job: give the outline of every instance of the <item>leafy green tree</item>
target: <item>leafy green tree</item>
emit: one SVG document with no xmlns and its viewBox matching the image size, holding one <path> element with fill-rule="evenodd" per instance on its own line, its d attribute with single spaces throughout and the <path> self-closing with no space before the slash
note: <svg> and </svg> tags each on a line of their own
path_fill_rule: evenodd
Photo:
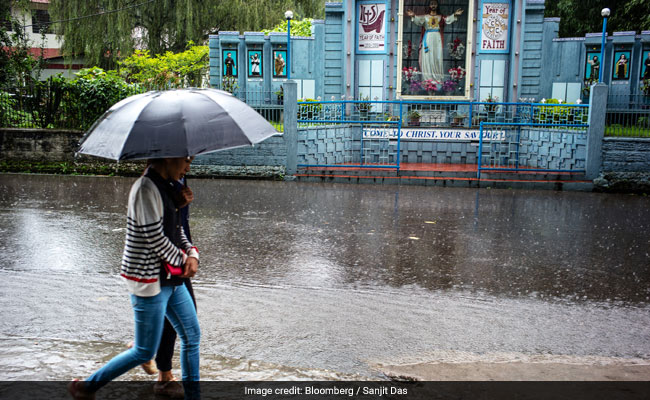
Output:
<svg viewBox="0 0 650 400">
<path fill-rule="evenodd" d="M 311 30 L 313 18 L 306 18 L 302 20 L 295 20 L 291 22 L 291 36 L 300 36 L 307 37 L 311 36 Z M 268 35 L 269 32 L 287 32 L 288 24 L 284 21 L 269 29 L 265 29 L 261 31 Z"/>
<path fill-rule="evenodd" d="M 19 86 L 24 86 L 29 82 L 33 80 L 37 80 L 44 65 L 44 60 L 42 56 L 42 42 L 40 56 L 33 56 L 30 51 L 33 46 L 29 39 L 24 27 L 25 23 L 16 19 L 11 13 L 11 7 L 21 10 L 26 10 L 29 6 L 28 2 L 21 0 L 14 1 L 6 1 L 0 2 L 0 23 L 0 43 L 0 87 Z M 11 27 L 11 31 L 7 31 L 4 21 Z"/>
<path fill-rule="evenodd" d="M 190 86 L 201 87 L 202 79 L 207 72 L 209 65 L 209 48 L 205 46 L 194 46 L 191 41 L 186 51 L 178 53 L 167 52 L 153 58 L 148 50 L 136 50 L 134 54 L 120 62 L 121 68 L 120 72 L 129 82 L 142 84 L 149 87 L 157 88 Z"/>
<path fill-rule="evenodd" d="M 600 12 L 604 8 L 610 8 L 611 12 L 607 25 L 607 30 L 610 34 L 615 31 L 641 31 L 650 29 L 650 1 L 644 0 L 546 0 L 545 17 L 561 17 L 559 37 L 582 37 L 587 33 L 602 32 L 603 19 Z"/>
<path fill-rule="evenodd" d="M 209 35 L 224 31 L 258 31 L 265 27 L 272 26 L 284 21 L 284 11 L 291 8 L 298 19 L 307 16 L 321 18 L 324 14 L 324 0 L 121 0 L 51 0 L 50 11 L 53 20 L 63 21 L 55 24 L 55 31 L 63 37 L 63 51 L 66 56 L 83 54 L 88 62 L 110 69 L 117 67 L 117 61 L 132 54 L 135 47 L 146 48 L 153 55 L 163 54 L 168 51 L 179 52 L 184 50 L 188 42 L 203 43 Z"/>
</svg>

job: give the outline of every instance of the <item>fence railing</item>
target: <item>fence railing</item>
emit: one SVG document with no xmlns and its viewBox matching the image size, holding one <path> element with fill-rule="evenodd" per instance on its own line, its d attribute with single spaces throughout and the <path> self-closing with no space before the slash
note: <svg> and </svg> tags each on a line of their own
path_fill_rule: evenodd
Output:
<svg viewBox="0 0 650 400">
<path fill-rule="evenodd" d="M 401 114 L 403 105 L 399 102 L 377 101 L 298 101 L 298 145 L 301 149 L 299 167 L 338 167 L 342 166 L 364 168 L 390 168 L 399 169 L 400 159 L 399 155 L 400 149 Z M 398 133 L 393 137 L 364 137 L 364 126 L 391 127 Z"/>
<path fill-rule="evenodd" d="M 130 86 L 122 88 L 104 99 L 73 87 L 54 83 L 42 82 L 32 86 L 8 88 L 0 89 L 0 127 L 55 129 L 85 130 L 113 104 L 129 96 L 145 92 L 146 88 L 139 86 Z"/>
<path fill-rule="evenodd" d="M 569 124 L 579 123 L 584 124 L 588 122 L 588 105 L 529 103 L 460 102 L 420 101 L 298 101 L 298 119 L 299 127 L 327 123 L 389 123 L 399 121 L 402 126 L 478 128 L 481 122 Z"/>
<path fill-rule="evenodd" d="M 126 97 L 152 90 L 164 90 L 165 88 L 146 87 L 139 85 L 130 85 L 115 91 L 105 99 L 100 96 L 93 97 L 91 93 L 81 91 L 71 86 L 45 81 L 29 86 L 0 89 L 0 127 L 22 128 L 86 130 L 108 109 L 114 104 Z M 248 104 L 270 122 L 278 131 L 283 131 L 283 106 L 282 102 L 275 93 L 255 91 L 239 91 L 234 94 Z"/>
<path fill-rule="evenodd" d="M 636 95 L 609 95 L 608 100 L 606 116 L 606 121 L 605 136 L 632 137 L 650 137 L 650 97 L 641 93 Z"/>
<path fill-rule="evenodd" d="M 445 135 L 456 132 L 458 137 L 483 138 L 483 124 L 517 126 L 516 132 L 521 133 L 521 126 L 537 127 L 548 126 L 556 134 L 586 134 L 589 110 L 588 105 L 575 105 L 557 104 L 413 101 L 343 101 L 298 101 L 298 114 L 299 146 L 303 150 L 301 167 L 333 167 L 342 165 L 366 168 L 389 167 L 400 168 L 400 140 L 421 137 L 436 137 L 433 133 Z M 536 135 L 527 135 L 492 137 L 490 150 L 496 152 L 492 160 L 505 160 L 499 145 L 507 142 L 504 148 L 511 148 L 514 141 L 522 148 L 522 138 L 532 142 Z M 512 165 L 516 168 L 524 167 L 527 163 L 523 162 L 523 152 L 516 154 L 508 154 L 507 166 Z M 534 168 L 541 168 L 544 157 L 535 160 Z M 336 129 L 343 126 L 349 129 L 347 133 Z M 527 150 L 527 158 L 532 153 Z"/>
<path fill-rule="evenodd" d="M 491 122 L 481 123 L 479 141 L 477 178 L 481 179 L 481 171 L 518 172 L 573 172 L 586 173 L 586 152 L 588 125 L 577 121 L 569 123 L 505 123 Z M 485 141 L 485 137 L 491 137 L 490 143 Z"/>
</svg>

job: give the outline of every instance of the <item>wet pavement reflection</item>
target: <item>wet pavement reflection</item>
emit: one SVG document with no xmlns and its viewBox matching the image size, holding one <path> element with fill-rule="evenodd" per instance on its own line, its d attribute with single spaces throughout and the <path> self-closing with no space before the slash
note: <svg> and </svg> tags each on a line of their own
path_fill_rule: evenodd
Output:
<svg viewBox="0 0 650 400">
<path fill-rule="evenodd" d="M 200 274 L 194 279 L 202 331 L 202 376 L 217 379 L 317 379 L 382 378 L 371 365 L 415 358 L 465 357 L 469 354 L 594 356 L 650 359 L 650 199 L 642 196 L 563 192 L 320 184 L 230 180 L 189 180 L 196 196 L 191 208 L 191 232 L 201 252 Z M 0 379 L 59 379 L 84 375 L 119 351 L 132 335 L 131 313 L 127 294 L 118 272 L 124 237 L 126 202 L 132 178 L 19 175 L 0 175 L 0 306 L 3 310 L 1 349 L 11 355 L 0 362 Z M 128 379 L 148 379 L 135 370 Z"/>
</svg>

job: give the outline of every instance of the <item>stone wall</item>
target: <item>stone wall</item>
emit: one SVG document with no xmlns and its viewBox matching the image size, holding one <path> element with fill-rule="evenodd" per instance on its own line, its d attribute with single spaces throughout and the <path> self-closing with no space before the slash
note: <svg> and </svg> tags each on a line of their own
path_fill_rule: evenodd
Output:
<svg viewBox="0 0 650 400">
<path fill-rule="evenodd" d="M 650 138 L 619 138 L 605 137 L 603 144 L 603 164 L 602 169 L 605 173 L 614 171 L 621 172 L 645 172 L 650 173 Z"/>
<path fill-rule="evenodd" d="M 254 146 L 249 146 L 228 150 L 215 152 L 197 156 L 193 165 L 219 165 L 242 166 L 284 166 L 286 162 L 286 147 L 283 136 L 280 134 L 272 137 Z"/>
<path fill-rule="evenodd" d="M 78 147 L 79 140 L 83 137 L 83 132 L 76 131 L 60 130 L 22 129 L 4 128 L 0 128 L 0 150 L 1 158 L 7 160 L 42 161 L 74 161 L 74 154 Z"/>
<path fill-rule="evenodd" d="M 74 156 L 83 133 L 78 131 L 0 128 L 0 160 L 4 172 L 84 173 L 95 174 L 139 175 L 143 168 L 143 162 L 117 162 L 89 156 Z M 204 177 L 270 178 L 275 179 L 280 178 L 284 175 L 286 159 L 286 146 L 282 135 L 276 135 L 253 147 L 245 147 L 198 156 L 195 160 L 190 175 Z"/>
</svg>

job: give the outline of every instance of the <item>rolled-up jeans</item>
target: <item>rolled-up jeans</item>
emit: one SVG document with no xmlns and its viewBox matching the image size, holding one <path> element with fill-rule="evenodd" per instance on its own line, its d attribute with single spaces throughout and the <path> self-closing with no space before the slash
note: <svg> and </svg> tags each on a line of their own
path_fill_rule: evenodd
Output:
<svg viewBox="0 0 650 400">
<path fill-rule="evenodd" d="M 195 307 L 185 285 L 177 286 L 162 286 L 160 294 L 150 297 L 143 297 L 131 295 L 131 301 L 134 312 L 135 324 L 135 343 L 132 348 L 116 356 L 104 366 L 89 377 L 85 382 L 85 389 L 92 392 L 96 391 L 110 381 L 139 365 L 152 359 L 156 354 L 162 333 L 165 316 L 168 318 L 181 339 L 181 362 L 182 378 L 184 382 L 194 382 L 199 381 L 199 354 L 200 330 Z"/>
</svg>

